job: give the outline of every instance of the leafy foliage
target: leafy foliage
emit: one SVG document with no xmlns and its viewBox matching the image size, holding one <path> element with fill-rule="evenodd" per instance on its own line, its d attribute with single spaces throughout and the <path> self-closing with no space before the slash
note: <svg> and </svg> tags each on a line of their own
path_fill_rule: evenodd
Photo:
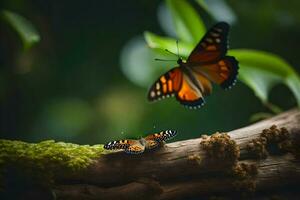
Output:
<svg viewBox="0 0 300 200">
<path fill-rule="evenodd" d="M 300 78 L 293 68 L 282 58 L 271 53 L 248 49 L 233 49 L 235 50 L 230 50 L 228 54 L 236 57 L 240 64 L 239 79 L 254 91 L 255 95 L 266 105 L 268 104 L 268 95 L 274 86 L 281 83 L 286 85 L 293 93 L 297 100 L 298 105 L 300 106 Z M 167 5 L 172 14 L 172 20 L 173 20 L 177 36 L 179 39 L 179 52 L 180 56 L 187 57 L 193 48 L 204 34 L 206 29 L 201 18 L 196 11 L 187 1 L 167 0 Z M 144 35 L 146 41 L 149 47 L 155 51 L 157 55 L 167 59 L 162 52 L 167 49 L 175 53 L 177 52 L 176 39 L 169 37 L 163 37 L 150 32 L 146 31 Z M 203 1 L 196 1 L 206 10 L 210 10 Z M 157 74 L 153 71 L 149 72 L 149 76 L 154 78 Z M 167 69 L 161 71 L 161 73 L 167 70 Z"/>
<path fill-rule="evenodd" d="M 19 35 L 23 43 L 24 50 L 29 48 L 36 43 L 40 41 L 40 36 L 38 32 L 35 28 L 31 22 L 22 16 L 18 14 L 7 10 L 3 10 L 1 13 L 1 15 L 2 19 L 12 27 Z"/>
<path fill-rule="evenodd" d="M 197 13 L 192 7 L 192 6 L 185 1 L 179 0 L 166 0 L 168 7 L 171 11 L 173 19 L 173 21 L 178 38 L 182 40 L 182 41 L 195 43 L 199 41 L 199 40 L 204 34 L 206 30 L 205 26 L 201 18 L 198 17 Z"/>
<path fill-rule="evenodd" d="M 150 32 L 147 32 L 147 30 L 144 34 L 145 39 L 150 48 L 152 48 L 158 50 L 162 50 L 167 49 L 172 52 L 177 52 L 176 40 L 172 38 L 168 37 L 162 37 Z M 189 43 L 181 42 L 177 45 L 179 45 L 180 51 L 180 55 L 184 57 L 187 57 L 192 49 L 193 47 L 193 45 Z"/>
<path fill-rule="evenodd" d="M 294 94 L 296 98 L 299 106 L 300 104 L 300 79 L 292 67 L 284 60 L 278 56 L 270 53 L 254 50 L 242 49 L 230 50 L 228 54 L 235 56 L 239 60 L 240 64 L 240 74 L 239 76 L 240 80 L 247 84 L 264 103 L 268 103 L 268 95 L 273 86 L 280 83 L 286 84 L 291 90 Z"/>
<path fill-rule="evenodd" d="M 202 8 L 204 10 L 213 18 L 217 21 L 225 21 L 231 24 L 237 21 L 237 16 L 225 0 L 195 0 Z"/>
</svg>

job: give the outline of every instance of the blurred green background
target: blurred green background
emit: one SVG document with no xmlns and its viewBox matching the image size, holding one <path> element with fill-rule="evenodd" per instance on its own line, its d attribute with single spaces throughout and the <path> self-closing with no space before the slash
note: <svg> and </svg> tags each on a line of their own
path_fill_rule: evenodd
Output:
<svg viewBox="0 0 300 200">
<path fill-rule="evenodd" d="M 144 77 L 127 64 L 134 61 L 136 65 L 144 65 L 144 61 L 151 58 L 142 34 L 147 30 L 162 35 L 174 35 L 172 28 L 168 26 L 168 11 L 163 1 L 156 0 L 64 1 L 28 0 L 1 0 L 1 8 L 18 14 L 29 20 L 40 35 L 40 40 L 30 48 L 23 44 L 19 34 L 6 22 L 0 21 L 0 138 L 17 139 L 33 142 L 49 139 L 86 144 L 103 143 L 113 139 L 141 136 L 166 129 L 174 129 L 178 131 L 177 140 L 198 137 L 202 134 L 208 134 L 218 131 L 229 131 L 249 124 L 251 116 L 257 112 L 270 112 L 246 85 L 240 82 L 230 91 L 224 91 L 216 86 L 212 95 L 206 98 L 206 105 L 198 110 L 188 110 L 172 99 L 151 103 L 147 102 L 147 86 L 141 84 L 145 79 L 156 80 L 151 77 Z M 300 1 L 294 0 L 287 2 L 283 0 L 256 0 L 234 1 L 212 0 L 207 2 L 210 7 L 210 14 L 193 1 L 189 1 L 201 16 L 207 27 L 220 20 L 226 20 L 232 24 L 229 43 L 231 48 L 248 48 L 267 51 L 279 55 L 300 71 L 299 51 L 300 37 Z M 269 98 L 272 103 L 285 110 L 297 106 L 296 99 L 287 87 L 279 84 L 272 89 Z M 167 62 L 158 64 L 167 66 L 165 71 L 176 63 Z M 146 71 L 145 65 L 140 68 Z"/>
</svg>

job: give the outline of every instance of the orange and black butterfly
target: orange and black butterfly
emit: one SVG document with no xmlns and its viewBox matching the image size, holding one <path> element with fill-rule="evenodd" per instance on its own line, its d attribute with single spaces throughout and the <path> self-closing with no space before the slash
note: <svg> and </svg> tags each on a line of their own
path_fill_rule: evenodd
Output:
<svg viewBox="0 0 300 200">
<path fill-rule="evenodd" d="M 160 77 L 152 86 L 149 91 L 148 96 L 149 101 L 153 101 L 162 99 L 175 95 L 177 100 L 182 104 L 190 108 L 200 108 L 204 103 L 204 96 L 209 95 L 212 91 L 212 87 L 211 82 L 218 84 L 224 89 L 229 89 L 235 84 L 238 72 L 238 62 L 233 56 L 226 56 L 227 50 L 227 40 L 229 29 L 229 25 L 225 22 L 220 22 L 213 26 L 205 35 L 190 54 L 185 62 L 180 57 L 177 62 L 179 66 L 172 69 Z"/>
<path fill-rule="evenodd" d="M 104 149 L 111 150 L 124 150 L 126 153 L 131 154 L 139 154 L 143 153 L 146 149 L 153 149 L 161 145 L 163 142 L 168 140 L 176 136 L 177 132 L 173 130 L 165 130 L 167 131 L 162 131 L 159 133 L 152 134 L 138 140 L 129 139 L 112 141 L 104 145 Z"/>
</svg>

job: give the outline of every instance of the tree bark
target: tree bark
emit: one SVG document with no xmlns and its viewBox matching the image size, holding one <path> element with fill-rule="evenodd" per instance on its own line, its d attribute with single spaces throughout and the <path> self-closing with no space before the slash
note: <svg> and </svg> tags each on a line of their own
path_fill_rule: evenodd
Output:
<svg viewBox="0 0 300 200">
<path fill-rule="evenodd" d="M 300 112 L 297 108 L 274 117 L 240 129 L 229 132 L 230 140 L 234 142 L 239 149 L 235 157 L 227 157 L 228 144 L 227 139 L 224 144 L 225 152 L 223 157 L 211 153 L 204 145 L 204 141 L 210 142 L 210 137 L 193 139 L 166 144 L 162 148 L 139 155 L 128 155 L 123 152 L 110 153 L 101 157 L 85 170 L 56 178 L 56 185 L 53 191 L 57 199 L 158 199 L 162 200 L 198 198 L 204 199 L 219 196 L 226 198 L 237 198 L 249 196 L 264 199 L 273 195 L 281 197 L 299 198 L 298 189 L 300 181 L 300 164 L 298 146 L 300 131 Z M 261 137 L 263 129 L 267 129 L 275 124 L 278 128 L 285 127 L 289 132 L 289 140 L 292 145 L 293 150 L 276 153 L 269 152 L 269 155 L 265 158 L 253 157 L 249 149 L 249 144 L 254 140 Z"/>
</svg>

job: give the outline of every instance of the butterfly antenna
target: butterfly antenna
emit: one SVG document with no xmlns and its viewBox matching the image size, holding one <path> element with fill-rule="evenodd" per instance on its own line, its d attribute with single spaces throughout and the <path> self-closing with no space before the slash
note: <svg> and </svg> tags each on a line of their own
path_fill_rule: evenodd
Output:
<svg viewBox="0 0 300 200">
<path fill-rule="evenodd" d="M 179 41 L 177 39 L 176 41 L 177 50 L 177 54 L 178 58 L 180 58 L 179 53 L 179 44 L 178 46 Z"/>
<path fill-rule="evenodd" d="M 165 49 L 165 51 L 176 56 L 178 56 L 178 55 L 172 52 L 167 49 Z"/>
<path fill-rule="evenodd" d="M 177 49 L 177 53 L 178 59 L 182 59 L 180 60 L 184 59 L 180 56 L 179 51 L 179 42 L 180 41 L 176 40 Z"/>
<path fill-rule="evenodd" d="M 177 60 L 173 60 L 163 59 L 156 58 L 153 60 L 158 61 L 175 61 Z"/>
<path fill-rule="evenodd" d="M 179 58 L 178 50 L 179 52 L 178 47 L 178 41 L 177 44 L 177 54 L 176 54 L 172 52 L 167 49 L 165 49 L 165 51 L 173 55 L 174 55 Z M 154 60 L 159 61 L 176 61 L 178 60 L 173 60 L 161 59 L 157 59 L 157 58 Z"/>
</svg>

